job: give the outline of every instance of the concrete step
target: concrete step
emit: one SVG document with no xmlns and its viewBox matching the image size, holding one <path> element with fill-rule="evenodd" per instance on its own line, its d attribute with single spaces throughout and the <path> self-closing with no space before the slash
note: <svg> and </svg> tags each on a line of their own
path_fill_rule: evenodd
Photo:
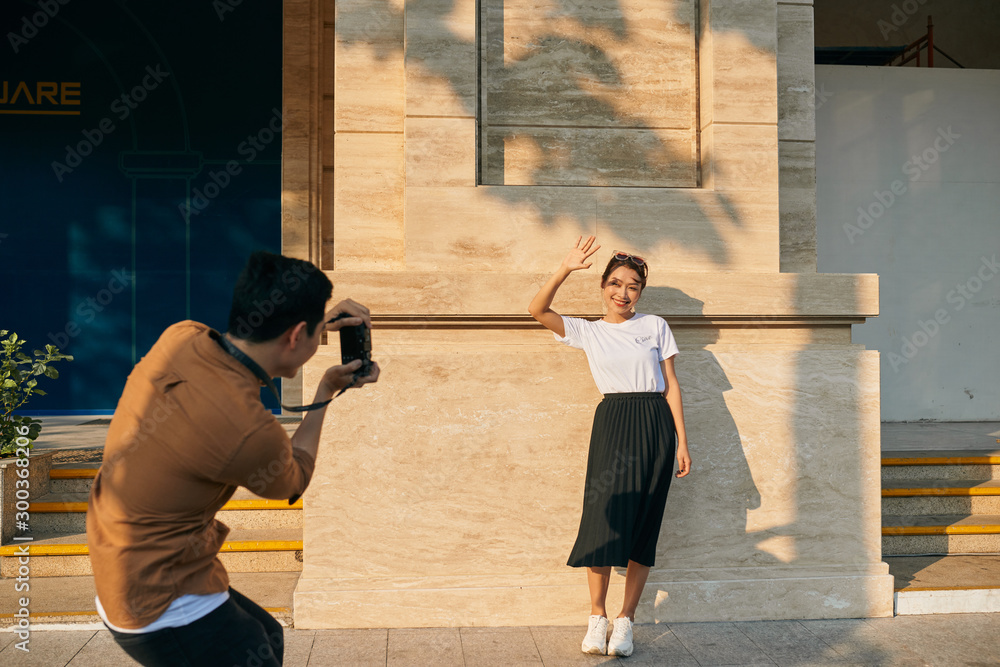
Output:
<svg viewBox="0 0 1000 667">
<path fill-rule="evenodd" d="M 984 553 L 1000 553 L 1000 515 L 990 514 L 969 515 L 910 515 L 904 516 L 882 515 L 882 555 Z"/>
<path fill-rule="evenodd" d="M 224 544 L 219 557 L 229 572 L 296 572 L 302 570 L 302 529 L 286 528 L 277 529 L 233 530 Z M 86 576 L 92 574 L 85 533 L 51 535 L 37 534 L 32 542 L 17 543 L 0 547 L 0 577 L 18 577 L 18 555 L 21 544 L 29 544 L 30 572 L 32 577 Z"/>
<path fill-rule="evenodd" d="M 881 502 L 882 514 L 899 516 L 906 515 L 963 515 L 1000 514 L 1000 497 L 996 496 L 940 497 L 927 496 L 929 497 L 883 497 Z"/>
<path fill-rule="evenodd" d="M 886 558 L 890 572 L 895 577 L 895 614 L 900 615 L 942 613 L 987 613 L 1000 612 L 1000 555 L 950 555 L 942 557 L 926 557 L 900 556 Z"/>
<path fill-rule="evenodd" d="M 233 530 L 302 528 L 302 499 L 298 500 L 294 505 L 289 505 L 287 501 L 262 499 L 241 487 L 220 511 L 217 518 Z M 31 531 L 46 534 L 86 532 L 87 493 L 48 493 L 30 504 L 29 511 Z"/>
<path fill-rule="evenodd" d="M 49 492 L 54 493 L 80 493 L 89 494 L 95 476 L 101 463 L 68 463 L 53 465 L 50 474 Z"/>
<path fill-rule="evenodd" d="M 1000 479 L 974 480 L 928 479 L 924 480 L 897 480 L 882 482 L 882 514 L 887 515 L 949 515 L 1000 514 Z"/>
<path fill-rule="evenodd" d="M 883 482 L 909 480 L 979 480 L 1000 479 L 1000 450 L 942 450 L 931 450 L 896 451 L 882 456 L 881 478 Z"/>
<path fill-rule="evenodd" d="M 32 576 L 30 583 L 31 624 L 76 623 L 101 622 L 96 612 L 94 600 L 96 595 L 92 576 L 43 577 Z M 236 573 L 230 572 L 230 586 L 250 598 L 277 618 L 291 625 L 293 594 L 300 572 Z M 0 579 L 0 608 L 5 613 L 0 613 L 0 626 L 11 625 L 14 613 L 7 610 L 17 609 L 19 597 L 23 597 L 25 593 L 16 591 L 16 579 Z"/>
</svg>

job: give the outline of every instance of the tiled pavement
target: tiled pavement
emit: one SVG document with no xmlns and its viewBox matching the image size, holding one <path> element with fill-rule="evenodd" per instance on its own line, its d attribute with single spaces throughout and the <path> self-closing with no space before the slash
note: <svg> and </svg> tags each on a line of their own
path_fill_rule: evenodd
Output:
<svg viewBox="0 0 1000 667">
<path fill-rule="evenodd" d="M 665 624 L 636 626 L 636 650 L 631 658 L 620 659 L 580 654 L 579 645 L 586 628 L 549 627 L 416 629 L 286 630 L 285 665 L 293 667 L 339 665 L 469 667 L 528 665 L 560 666 L 623 665 L 717 666 L 726 665 L 772 665 L 793 666 L 830 665 L 969 666 L 1000 665 L 1000 614 L 952 614 L 856 620 Z M 12 632 L 0 632 L 0 664 L 9 667 L 24 665 L 51 667 L 111 667 L 135 664 L 115 644 L 106 630 L 36 629 L 31 633 L 29 654 L 16 649 Z"/>
</svg>

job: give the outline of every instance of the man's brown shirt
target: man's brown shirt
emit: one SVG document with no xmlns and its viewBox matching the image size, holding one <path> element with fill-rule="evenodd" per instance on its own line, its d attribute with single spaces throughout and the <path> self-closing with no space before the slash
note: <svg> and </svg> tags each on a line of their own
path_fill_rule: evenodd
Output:
<svg viewBox="0 0 1000 667">
<path fill-rule="evenodd" d="M 129 376 L 109 429 L 102 465 L 92 487 L 87 516 L 88 545 L 98 596 L 111 624 L 128 629 L 144 627 L 158 618 L 174 599 L 186 594 L 211 594 L 228 590 L 228 576 L 217 555 L 230 529 L 214 518 L 240 485 L 265 498 L 284 499 L 303 494 L 316 464 L 312 457 L 293 448 L 287 433 L 260 401 L 260 381 L 210 337 L 211 328 L 189 320 L 169 327 Z"/>
</svg>

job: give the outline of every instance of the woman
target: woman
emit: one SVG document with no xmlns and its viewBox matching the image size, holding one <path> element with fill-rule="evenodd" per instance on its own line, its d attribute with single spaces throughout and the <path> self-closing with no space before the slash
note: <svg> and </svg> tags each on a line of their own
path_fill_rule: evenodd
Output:
<svg viewBox="0 0 1000 667">
<path fill-rule="evenodd" d="M 691 468 L 683 416 L 681 393 L 674 369 L 674 357 L 678 351 L 668 324 L 661 318 L 634 312 L 647 280 L 648 266 L 641 257 L 615 252 L 603 273 L 601 285 L 606 316 L 596 322 L 560 316 L 550 307 L 556 291 L 573 271 L 591 268 L 587 260 L 599 249 L 592 235 L 585 242 L 581 236 L 556 272 L 528 305 L 532 316 L 555 334 L 558 341 L 585 351 L 596 383 L 605 396 L 595 412 L 587 469 L 583 511 L 579 532 L 567 565 L 587 568 L 592 610 L 582 648 L 585 653 L 629 656 L 633 649 L 632 629 L 636 608 L 655 556 L 655 549 L 676 454 L 679 478 L 687 475 Z M 608 620 L 605 605 L 612 566 L 627 567 L 623 609 L 615 620 L 611 640 L 607 641 Z"/>
</svg>

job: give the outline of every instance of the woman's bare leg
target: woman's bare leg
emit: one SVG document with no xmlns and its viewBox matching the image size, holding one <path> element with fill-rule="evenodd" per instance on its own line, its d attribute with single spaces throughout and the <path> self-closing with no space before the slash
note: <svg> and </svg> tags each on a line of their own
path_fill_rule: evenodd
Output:
<svg viewBox="0 0 1000 667">
<path fill-rule="evenodd" d="M 591 615 L 596 615 L 607 616 L 606 607 L 606 598 L 610 580 L 611 566 L 606 567 L 587 567 L 587 574 L 588 582 L 591 598 L 592 606 Z"/>
<path fill-rule="evenodd" d="M 622 617 L 626 616 L 634 622 L 636 609 L 638 604 L 649 574 L 650 567 L 642 565 L 630 560 L 627 567 L 623 607 L 622 611 L 618 617 Z"/>
</svg>

